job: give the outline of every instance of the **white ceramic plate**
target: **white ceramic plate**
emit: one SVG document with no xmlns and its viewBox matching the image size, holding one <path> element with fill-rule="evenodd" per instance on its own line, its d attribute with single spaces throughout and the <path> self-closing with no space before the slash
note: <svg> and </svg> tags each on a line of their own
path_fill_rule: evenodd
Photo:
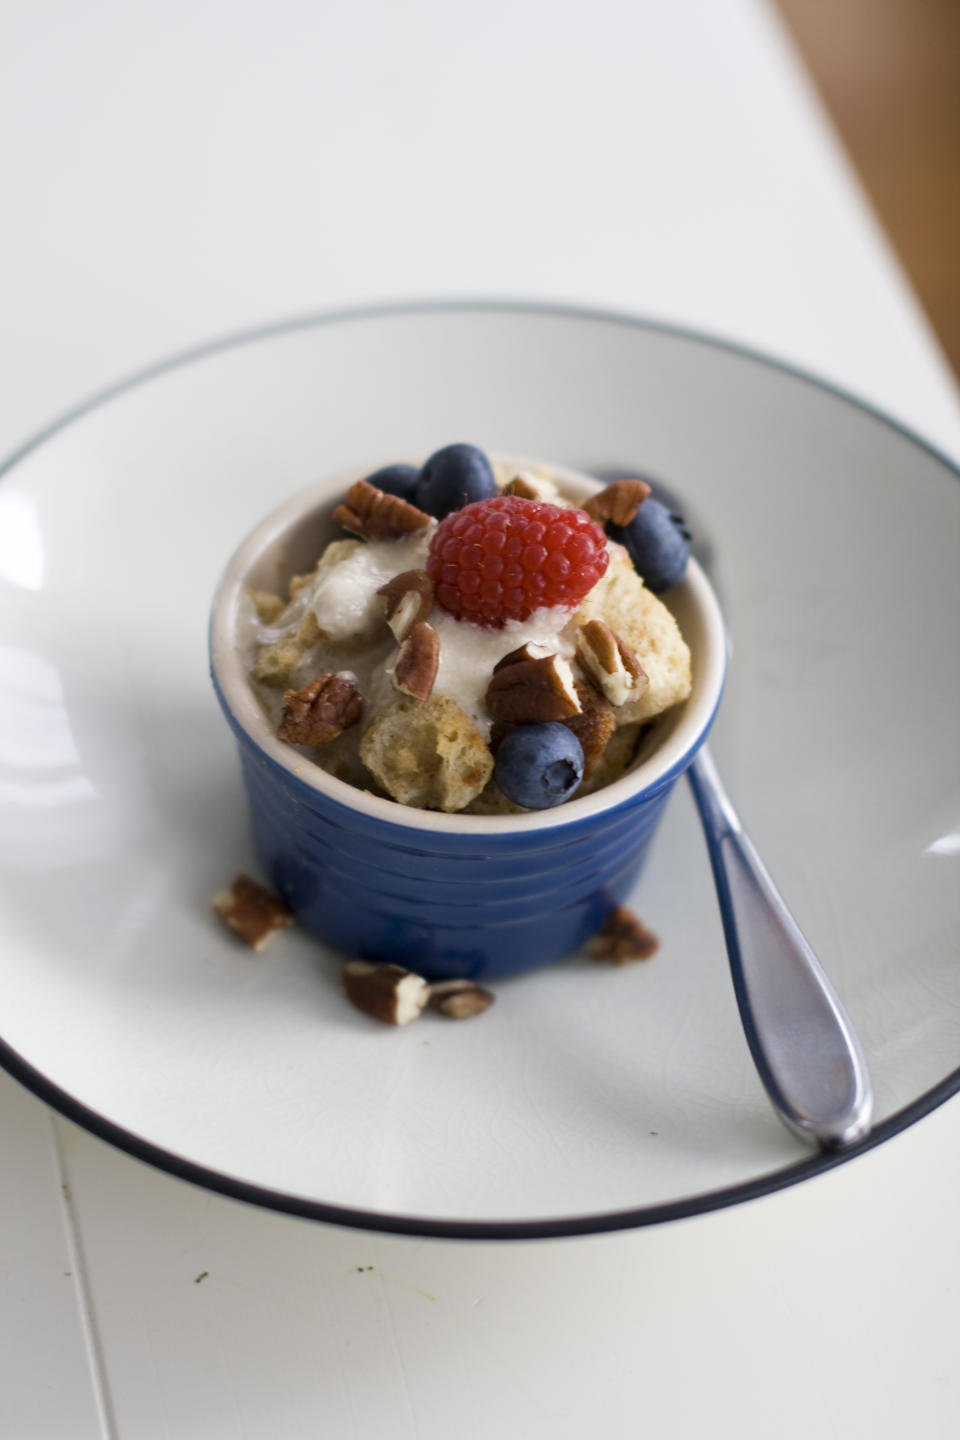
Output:
<svg viewBox="0 0 960 1440">
<path fill-rule="evenodd" d="M 847 397 L 759 357 L 700 337 L 613 316 L 531 307 L 463 304 L 396 308 L 329 316 L 230 341 L 144 375 L 55 426 L 11 461 L 0 489 L 0 900 L 3 1064 L 45 1100 L 133 1154 L 225 1193 L 316 1218 L 413 1233 L 507 1237 L 584 1232 L 639 1224 L 727 1204 L 809 1176 L 838 1159 L 808 1155 L 771 1114 L 741 1037 L 703 842 L 686 788 L 674 796 L 634 906 L 663 939 L 652 963 L 611 970 L 579 958 L 500 986 L 496 1007 L 468 1025 L 431 1017 L 395 1032 L 351 1010 L 337 988 L 338 957 L 292 932 L 260 958 L 237 946 L 210 916 L 210 896 L 251 859 L 234 749 L 207 682 L 206 623 L 213 586 L 233 546 L 261 515 L 323 473 L 415 455 L 456 439 L 590 468 L 651 472 L 683 494 L 714 540 L 735 647 L 714 748 L 755 840 L 848 1006 L 871 1064 L 880 1121 L 869 1144 L 888 1137 L 958 1088 L 960 1054 L 960 647 L 960 491 L 957 470 L 921 442 Z"/>
</svg>

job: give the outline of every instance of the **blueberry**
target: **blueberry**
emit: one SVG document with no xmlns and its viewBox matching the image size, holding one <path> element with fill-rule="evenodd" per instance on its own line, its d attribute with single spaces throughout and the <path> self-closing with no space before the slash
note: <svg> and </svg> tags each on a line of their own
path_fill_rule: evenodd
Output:
<svg viewBox="0 0 960 1440">
<path fill-rule="evenodd" d="M 383 468 L 366 477 L 368 483 L 385 492 L 413 503 L 414 495 L 420 476 L 420 471 L 414 466 L 403 464 L 394 464 Z"/>
<path fill-rule="evenodd" d="M 497 493 L 493 471 L 487 456 L 477 447 L 466 444 L 453 444 L 435 452 L 425 463 L 420 474 L 415 496 L 416 506 L 439 520 L 471 502 L 494 497 Z"/>
<path fill-rule="evenodd" d="M 497 748 L 494 779 L 504 795 L 515 803 L 529 809 L 543 809 L 555 806 L 570 798 L 582 780 L 584 765 L 583 750 L 577 737 L 563 724 L 551 722 L 519 726 L 505 736 Z"/>
<path fill-rule="evenodd" d="M 651 496 L 641 504 L 633 520 L 625 527 L 609 526 L 610 538 L 624 545 L 628 551 L 635 567 L 649 589 L 658 594 L 682 580 L 691 549 L 691 539 L 681 517 L 672 513 L 665 505 Z"/>
</svg>

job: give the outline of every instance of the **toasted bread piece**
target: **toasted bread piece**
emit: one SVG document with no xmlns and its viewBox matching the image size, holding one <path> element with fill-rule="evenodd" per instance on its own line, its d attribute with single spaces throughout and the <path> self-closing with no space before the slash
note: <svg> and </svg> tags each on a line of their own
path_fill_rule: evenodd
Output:
<svg viewBox="0 0 960 1440">
<path fill-rule="evenodd" d="M 661 601 L 646 588 L 634 569 L 627 551 L 620 544 L 612 543 L 610 561 L 606 572 L 584 600 L 575 615 L 574 624 L 581 624 L 592 619 L 601 619 L 632 649 L 649 680 L 649 685 L 643 696 L 616 708 L 618 725 L 649 719 L 689 697 L 691 686 L 690 652 L 671 613 Z"/>
<path fill-rule="evenodd" d="M 248 590 L 247 592 L 254 605 L 258 621 L 264 625 L 271 625 L 275 623 L 280 615 L 286 607 L 287 601 L 280 596 L 267 591 L 257 590 Z"/>
<path fill-rule="evenodd" d="M 276 598 L 257 591 L 252 594 L 259 620 L 280 635 L 260 646 L 252 670 L 253 679 L 274 688 L 285 688 L 291 684 L 305 654 L 324 639 L 329 643 L 350 645 L 367 638 L 366 631 L 380 629 L 380 613 L 371 605 L 372 619 L 370 623 L 358 622 L 357 633 L 333 638 L 326 634 L 312 609 L 307 608 L 307 591 L 313 588 L 324 571 L 345 560 L 364 543 L 353 539 L 340 539 L 328 543 L 313 571 L 292 578 L 289 587 L 289 600 L 281 603 L 280 613 L 275 613 Z"/>
<path fill-rule="evenodd" d="M 282 636 L 279 640 L 261 646 L 252 669 L 253 678 L 263 684 L 277 689 L 289 687 L 301 659 L 302 650 L 296 634 Z"/>
<path fill-rule="evenodd" d="M 483 790 L 492 773 L 494 760 L 481 735 L 466 713 L 448 696 L 435 692 L 424 702 L 403 695 L 376 714 L 361 740 L 360 757 L 367 769 L 393 799 L 404 805 L 458 812 Z"/>
</svg>

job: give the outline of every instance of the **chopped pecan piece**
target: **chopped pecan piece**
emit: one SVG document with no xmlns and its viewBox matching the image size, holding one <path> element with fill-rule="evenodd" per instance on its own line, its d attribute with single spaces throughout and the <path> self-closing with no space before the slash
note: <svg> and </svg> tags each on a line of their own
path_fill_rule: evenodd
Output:
<svg viewBox="0 0 960 1440">
<path fill-rule="evenodd" d="M 358 960 L 349 960 L 341 968 L 341 981 L 348 998 L 356 1007 L 376 1019 L 388 1024 L 403 1025 L 419 1017 L 430 998 L 430 987 L 424 978 L 396 965 Z"/>
<path fill-rule="evenodd" d="M 549 648 L 534 642 L 525 642 L 523 645 L 504 656 L 495 664 L 492 674 L 497 674 L 504 668 L 522 661 L 542 659 L 549 657 L 552 653 Z"/>
<path fill-rule="evenodd" d="M 238 874 L 234 879 L 231 888 L 217 893 L 213 898 L 212 904 L 223 923 L 238 934 L 243 941 L 258 952 L 262 952 L 277 934 L 292 923 L 293 918 L 286 905 L 257 882 L 244 874 Z"/>
<path fill-rule="evenodd" d="M 283 710 L 277 738 L 293 743 L 316 746 L 328 743 L 360 719 L 363 711 L 363 697 L 353 677 L 346 673 L 323 673 L 300 690 L 287 690 L 283 697 Z"/>
<path fill-rule="evenodd" d="M 533 500 L 541 500 L 541 494 L 530 480 L 522 475 L 517 475 L 505 486 L 502 493 L 508 496 L 513 496 Z"/>
<path fill-rule="evenodd" d="M 588 681 L 576 680 L 576 692 L 581 704 L 581 713 L 563 721 L 580 742 L 584 755 L 583 780 L 589 779 L 599 761 L 605 752 L 611 737 L 616 729 L 616 719 L 613 708 Z"/>
<path fill-rule="evenodd" d="M 397 496 L 388 494 L 360 479 L 349 488 L 345 504 L 338 505 L 334 511 L 333 519 L 353 534 L 372 541 L 400 538 L 425 529 L 430 525 L 430 516 Z"/>
<path fill-rule="evenodd" d="M 452 1019 L 461 1019 L 470 1018 L 484 1012 L 494 1003 L 495 997 L 492 992 L 467 979 L 454 979 L 435 983 L 430 986 L 429 1007 Z"/>
<path fill-rule="evenodd" d="M 501 493 L 532 500 L 550 503 L 558 503 L 559 499 L 557 485 L 547 477 L 528 471 L 516 473 Z"/>
<path fill-rule="evenodd" d="M 486 692 L 486 705 L 494 720 L 514 724 L 529 724 L 563 720 L 580 712 L 581 703 L 577 695 L 572 669 L 567 661 L 554 654 L 540 658 L 518 661 L 494 671 Z"/>
<path fill-rule="evenodd" d="M 395 688 L 416 699 L 424 701 L 430 697 L 439 667 L 440 644 L 436 630 L 427 621 L 419 621 L 412 626 L 402 645 L 391 673 L 392 682 Z"/>
<path fill-rule="evenodd" d="M 602 525 L 609 523 L 619 526 L 624 526 L 630 523 L 642 503 L 651 494 L 651 487 L 644 481 L 637 479 L 623 479 L 612 483 L 590 498 L 582 507 L 593 520 Z"/>
<path fill-rule="evenodd" d="M 425 570 L 409 570 L 396 575 L 377 590 L 387 622 L 397 640 L 402 642 L 415 623 L 427 620 L 433 606 L 434 592 L 433 580 Z"/>
<path fill-rule="evenodd" d="M 617 965 L 650 958 L 658 948 L 659 941 L 656 935 L 644 925 L 634 913 L 626 907 L 621 906 L 614 909 L 589 943 L 588 952 L 593 959 L 611 961 Z"/>
<path fill-rule="evenodd" d="M 609 702 L 616 706 L 638 699 L 649 687 L 649 679 L 631 648 L 602 620 L 594 619 L 581 626 L 577 636 L 577 654 L 581 662 Z"/>
</svg>

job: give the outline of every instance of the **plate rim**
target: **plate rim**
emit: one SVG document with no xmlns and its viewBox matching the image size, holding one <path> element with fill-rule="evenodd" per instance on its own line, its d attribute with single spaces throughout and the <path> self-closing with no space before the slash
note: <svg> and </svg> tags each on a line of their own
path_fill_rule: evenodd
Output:
<svg viewBox="0 0 960 1440">
<path fill-rule="evenodd" d="M 451 1240 L 528 1240 L 579 1236 L 646 1227 L 727 1208 L 788 1188 L 845 1163 L 879 1146 L 923 1118 L 960 1091 L 960 1066 L 873 1128 L 865 1138 L 841 1150 L 821 1150 L 753 1179 L 675 1200 L 614 1211 L 528 1220 L 464 1220 L 389 1213 L 333 1204 L 254 1184 L 189 1160 L 122 1127 L 81 1102 L 46 1077 L 0 1036 L 0 1067 L 54 1111 L 115 1148 L 178 1179 L 262 1209 L 358 1230 Z M 233 331 L 166 356 L 119 379 L 59 414 L 0 462 L 0 481 L 61 431 L 119 397 L 167 373 L 233 349 L 302 330 L 396 316 L 450 312 L 540 316 L 612 324 L 668 336 L 718 349 L 794 378 L 857 409 L 917 447 L 960 480 L 960 464 L 905 423 L 845 387 L 759 348 L 689 326 L 622 310 L 549 300 L 468 296 L 390 300 L 328 308 Z"/>
<path fill-rule="evenodd" d="M 922 1095 L 876 1125 L 864 1139 L 843 1149 L 819 1150 L 794 1163 L 743 1182 L 675 1200 L 621 1210 L 526 1220 L 463 1220 L 375 1211 L 313 1200 L 295 1193 L 271 1189 L 202 1165 L 148 1141 L 81 1103 L 47 1078 L 0 1038 L 0 1067 L 61 1116 L 122 1152 L 175 1178 L 258 1208 L 355 1230 L 423 1238 L 500 1241 L 568 1238 L 642 1228 L 710 1213 L 776 1193 L 850 1162 L 893 1138 L 952 1098 L 960 1088 L 960 1067 Z"/>
</svg>

